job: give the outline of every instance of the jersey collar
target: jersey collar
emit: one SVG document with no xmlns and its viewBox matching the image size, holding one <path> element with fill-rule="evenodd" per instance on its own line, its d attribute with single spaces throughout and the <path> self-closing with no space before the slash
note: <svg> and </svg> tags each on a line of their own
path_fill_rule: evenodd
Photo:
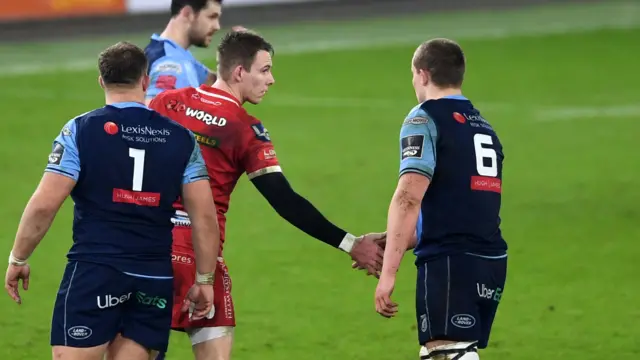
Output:
<svg viewBox="0 0 640 360">
<path fill-rule="evenodd" d="M 193 58 L 193 56 L 189 50 L 184 48 L 177 43 L 170 39 L 163 37 L 156 33 L 153 33 L 151 37 L 152 40 L 163 42 L 166 44 L 170 45 L 176 51 L 182 53 L 190 58 Z"/>
<path fill-rule="evenodd" d="M 463 100 L 468 100 L 465 96 L 461 95 L 450 95 L 448 96 L 444 96 L 443 99 Z"/>
<path fill-rule="evenodd" d="M 144 108 L 146 109 L 147 108 L 144 104 L 136 102 L 117 102 L 119 103 L 108 104 L 111 106 L 122 109 L 125 108 L 135 107 Z"/>
<path fill-rule="evenodd" d="M 236 97 L 229 93 L 220 89 L 216 88 L 206 85 L 202 85 L 198 88 L 195 88 L 197 92 L 203 95 L 221 100 L 225 100 L 225 101 L 233 103 L 239 107 L 241 107 L 241 103 Z"/>
</svg>

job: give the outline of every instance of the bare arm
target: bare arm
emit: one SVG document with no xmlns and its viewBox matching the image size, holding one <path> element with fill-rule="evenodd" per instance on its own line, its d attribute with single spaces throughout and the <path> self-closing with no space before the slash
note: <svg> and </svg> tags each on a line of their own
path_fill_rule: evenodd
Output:
<svg viewBox="0 0 640 360">
<path fill-rule="evenodd" d="M 400 178 L 397 188 L 391 201 L 388 214 L 387 236 L 382 273 L 393 277 L 398 270 L 405 252 L 411 247 L 415 247 L 417 239 L 415 230 L 420 211 L 421 203 L 424 195 L 430 183 L 429 177 L 416 173 L 405 173 Z"/>
<path fill-rule="evenodd" d="M 193 233 L 193 243 L 196 260 L 196 266 L 198 274 L 207 274 L 215 272 L 216 264 L 220 246 L 220 234 L 214 201 L 208 180 L 197 180 L 183 185 L 182 194 L 182 198 L 185 209 L 189 214 L 191 221 Z"/>
<path fill-rule="evenodd" d="M 18 229 L 12 251 L 12 254 L 16 259 L 26 261 L 31 255 L 49 229 L 59 209 L 71 192 L 76 183 L 72 178 L 51 172 L 45 172 L 40 183 L 28 203 L 23 213 Z"/>
</svg>

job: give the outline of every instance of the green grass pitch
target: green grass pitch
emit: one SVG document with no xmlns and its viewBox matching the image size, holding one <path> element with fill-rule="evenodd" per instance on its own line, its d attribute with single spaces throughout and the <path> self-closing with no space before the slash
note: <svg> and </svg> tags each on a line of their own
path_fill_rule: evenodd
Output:
<svg viewBox="0 0 640 360">
<path fill-rule="evenodd" d="M 276 45 L 275 68 L 276 83 L 262 105 L 249 107 L 268 127 L 284 170 L 296 190 L 307 197 L 333 221 L 354 233 L 384 230 L 389 200 L 397 182 L 399 129 L 405 115 L 415 103 L 409 66 L 414 47 L 431 36 L 451 36 L 462 44 L 469 60 L 464 91 L 496 128 L 505 148 L 503 231 L 510 246 L 508 279 L 489 348 L 481 354 L 482 359 L 538 360 L 543 359 L 588 360 L 610 359 L 631 360 L 640 357 L 640 296 L 638 258 L 640 254 L 640 163 L 637 143 L 640 133 L 640 75 L 638 71 L 640 20 L 637 4 L 617 4 L 535 9 L 505 13 L 453 14 L 335 24 L 263 29 Z M 299 359 L 392 360 L 417 358 L 413 255 L 406 255 L 393 298 L 400 304 L 399 317 L 388 320 L 375 314 L 373 298 L 376 280 L 351 270 L 348 257 L 310 238 L 280 219 L 245 178 L 234 195 L 229 215 L 226 257 L 231 272 L 238 319 L 234 355 L 236 359 Z M 1 46 L 0 87 L 0 165 L 4 192 L 0 216 L 2 250 L 8 254 L 22 210 L 42 174 L 53 138 L 69 118 L 103 104 L 93 64 L 97 50 L 118 38 L 89 41 Z M 33 256 L 31 287 L 20 307 L 0 295 L 0 359 L 50 359 L 49 330 L 53 302 L 71 242 L 72 203 L 64 205 L 51 230 Z M 173 334 L 169 359 L 190 359 L 190 344 L 183 334 Z M 208 49 L 195 52 L 213 66 Z M 143 46 L 148 33 L 132 37 Z"/>
</svg>

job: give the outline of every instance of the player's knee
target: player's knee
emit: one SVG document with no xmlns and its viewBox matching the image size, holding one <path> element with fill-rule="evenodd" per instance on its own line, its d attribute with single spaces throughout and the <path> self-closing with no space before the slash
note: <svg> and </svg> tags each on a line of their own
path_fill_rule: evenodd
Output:
<svg viewBox="0 0 640 360">
<path fill-rule="evenodd" d="M 107 344 L 102 345 L 94 347 L 86 348 L 76 348 L 64 346 L 53 346 L 52 351 L 52 357 L 54 360 L 58 359 L 63 360 L 102 360 L 105 352 Z"/>
<path fill-rule="evenodd" d="M 474 360 L 480 360 L 479 356 L 477 352 L 477 342 L 454 342 L 456 343 L 451 343 L 434 347 L 429 349 L 423 346 L 420 350 L 419 356 L 421 360 Z"/>
<path fill-rule="evenodd" d="M 193 329 L 186 329 L 192 342 L 193 350 L 196 360 L 229 360 L 231 356 L 231 351 L 233 340 L 233 336 L 234 328 L 229 326 L 223 326 L 219 327 L 212 327 Z"/>
</svg>

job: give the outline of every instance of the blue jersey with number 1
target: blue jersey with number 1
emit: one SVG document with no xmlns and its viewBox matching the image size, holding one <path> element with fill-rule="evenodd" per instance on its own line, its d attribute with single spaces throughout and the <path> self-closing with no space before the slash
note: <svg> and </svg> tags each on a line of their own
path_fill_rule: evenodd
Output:
<svg viewBox="0 0 640 360">
<path fill-rule="evenodd" d="M 446 255 L 465 253 L 488 257 L 504 257 L 507 247 L 500 230 L 500 218 L 503 151 L 498 136 L 491 126 L 469 100 L 461 96 L 453 96 L 435 100 L 428 100 L 412 109 L 405 119 L 400 133 L 400 174 L 415 173 L 430 178 L 430 185 L 423 199 L 417 226 L 418 243 L 414 250 L 419 262 Z"/>
<path fill-rule="evenodd" d="M 68 254 L 69 260 L 106 264 L 128 274 L 146 277 L 172 277 L 171 254 L 173 204 L 181 194 L 181 185 L 208 178 L 206 168 L 193 134 L 178 124 L 138 103 L 118 103 L 100 108 L 77 117 L 68 122 L 54 141 L 46 171 L 66 176 L 77 182 L 71 194 L 74 203 L 73 244 Z"/>
</svg>

